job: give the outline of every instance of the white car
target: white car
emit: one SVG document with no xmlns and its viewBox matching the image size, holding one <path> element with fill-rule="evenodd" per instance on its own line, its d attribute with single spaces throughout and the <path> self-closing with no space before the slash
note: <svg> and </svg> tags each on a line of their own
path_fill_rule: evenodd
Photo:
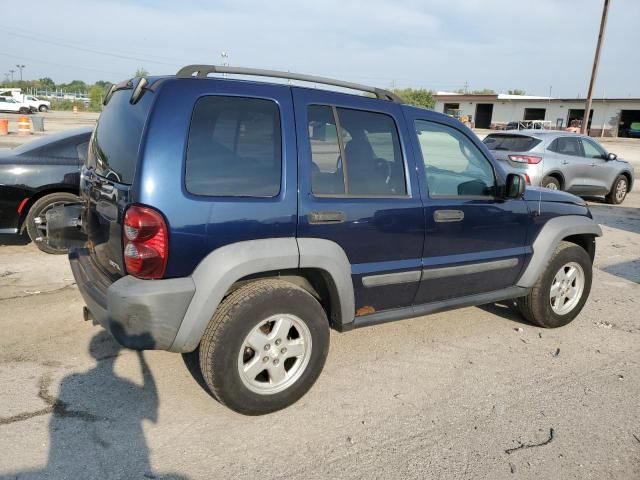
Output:
<svg viewBox="0 0 640 480">
<path fill-rule="evenodd" d="M 25 103 L 17 101 L 14 97 L 0 96 L 0 111 L 27 114 L 37 111 L 37 109 Z"/>
<path fill-rule="evenodd" d="M 45 112 L 49 110 L 51 105 L 49 101 L 41 100 L 34 96 L 30 95 L 24 95 L 24 103 L 28 104 L 30 107 L 34 107 L 41 112 Z"/>
</svg>

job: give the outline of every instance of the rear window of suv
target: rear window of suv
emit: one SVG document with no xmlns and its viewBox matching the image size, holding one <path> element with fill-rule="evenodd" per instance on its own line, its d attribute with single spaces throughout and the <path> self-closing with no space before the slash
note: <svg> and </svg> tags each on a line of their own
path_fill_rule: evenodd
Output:
<svg viewBox="0 0 640 480">
<path fill-rule="evenodd" d="M 227 196 L 272 197 L 278 195 L 280 190 L 282 163 L 280 119 L 278 105 L 270 100 L 240 97 L 208 96 L 197 100 L 193 113 L 189 135 L 186 159 L 185 186 L 191 194 L 210 196 Z"/>
<path fill-rule="evenodd" d="M 541 142 L 541 140 L 536 138 L 524 135 L 489 134 L 482 142 L 491 150 L 511 151 L 518 152 L 525 152 L 531 150 Z"/>
<path fill-rule="evenodd" d="M 87 162 L 89 166 L 94 167 L 97 174 L 118 183 L 131 184 L 134 176 L 142 134 L 153 95 L 147 93 L 134 105 L 129 104 L 132 90 L 128 89 L 115 92 L 101 114 L 93 137 Z"/>
</svg>

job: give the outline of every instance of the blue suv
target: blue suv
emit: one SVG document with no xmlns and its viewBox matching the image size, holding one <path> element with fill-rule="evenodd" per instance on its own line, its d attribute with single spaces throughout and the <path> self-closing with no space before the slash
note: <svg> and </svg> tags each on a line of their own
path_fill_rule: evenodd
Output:
<svg viewBox="0 0 640 480">
<path fill-rule="evenodd" d="M 185 353 L 197 351 L 203 378 L 219 401 L 242 414 L 257 415 L 285 408 L 305 394 L 321 373 L 329 348 L 329 328 L 343 331 L 455 308 L 513 299 L 526 319 L 543 328 L 568 324 L 583 308 L 591 287 L 595 240 L 602 233 L 582 199 L 564 192 L 525 187 L 523 176 L 505 173 L 482 142 L 458 121 L 436 112 L 405 105 L 390 91 L 335 80 L 266 70 L 195 65 L 182 68 L 175 76 L 136 78 L 112 87 L 90 143 L 88 158 L 81 175 L 82 203 L 55 208 L 46 215 L 50 241 L 74 248 L 69 255 L 72 270 L 86 305 L 85 316 L 107 329 L 122 345 L 135 349 L 159 349 Z M 292 79 L 364 91 L 366 95 L 210 76 L 211 72 Z"/>
</svg>

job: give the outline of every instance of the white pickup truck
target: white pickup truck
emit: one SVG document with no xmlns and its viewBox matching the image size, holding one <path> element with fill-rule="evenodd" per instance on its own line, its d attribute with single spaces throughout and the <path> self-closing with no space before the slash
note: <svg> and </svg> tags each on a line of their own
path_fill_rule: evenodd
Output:
<svg viewBox="0 0 640 480">
<path fill-rule="evenodd" d="M 39 99 L 33 95 L 21 93 L 21 89 L 17 88 L 10 88 L 4 90 L 0 89 L 0 96 L 9 97 L 13 97 L 17 102 L 25 104 L 32 110 L 35 109 L 36 111 L 45 112 L 49 110 L 51 105 L 49 101 Z"/>
</svg>

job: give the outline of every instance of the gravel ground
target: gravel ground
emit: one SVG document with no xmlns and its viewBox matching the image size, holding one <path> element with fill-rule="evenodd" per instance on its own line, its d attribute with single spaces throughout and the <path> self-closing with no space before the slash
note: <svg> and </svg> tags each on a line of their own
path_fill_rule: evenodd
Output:
<svg viewBox="0 0 640 480">
<path fill-rule="evenodd" d="M 40 254 L 33 245 L 0 245 L 0 470 L 0 478 L 111 479 L 177 478 L 201 479 L 244 478 L 404 478 L 640 479 L 640 189 L 635 189 L 621 207 L 590 201 L 593 213 L 605 233 L 598 243 L 591 297 L 581 315 L 569 326 L 552 331 L 525 324 L 506 304 L 469 308 L 340 334 L 332 332 L 330 357 L 318 382 L 302 400 L 286 410 L 263 417 L 246 418 L 219 405 L 189 372 L 189 360 L 173 353 L 123 351 L 99 328 L 82 321 L 82 304 L 65 257 Z"/>
</svg>

